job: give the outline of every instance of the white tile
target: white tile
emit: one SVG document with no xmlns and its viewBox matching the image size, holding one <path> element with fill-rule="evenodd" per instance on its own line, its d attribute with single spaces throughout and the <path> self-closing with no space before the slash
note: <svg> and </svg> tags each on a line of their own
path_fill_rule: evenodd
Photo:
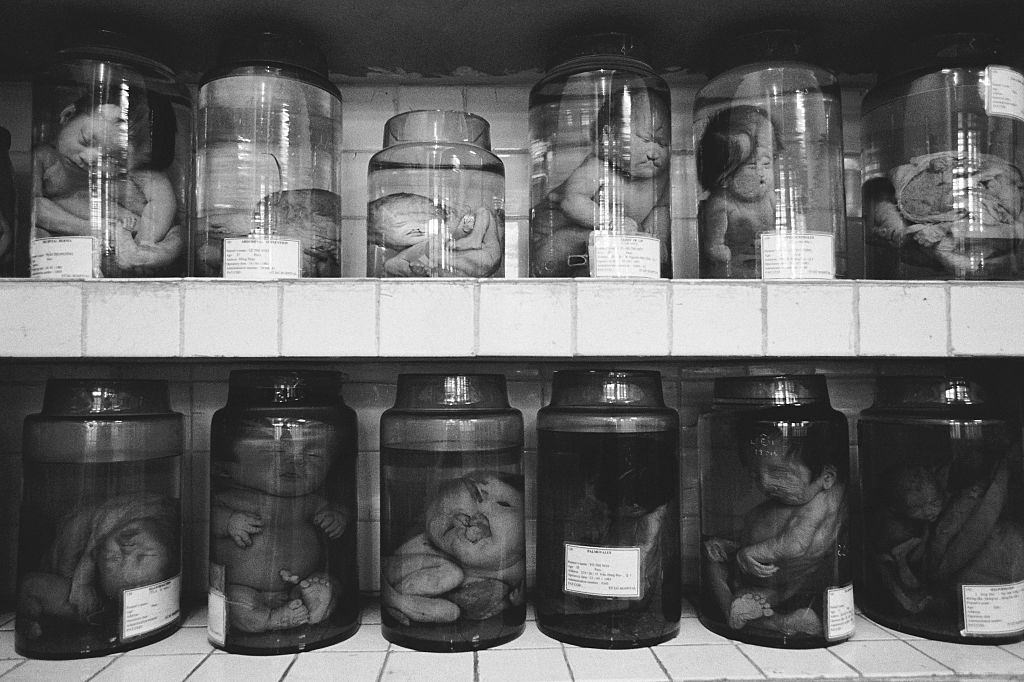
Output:
<svg viewBox="0 0 1024 682">
<path fill-rule="evenodd" d="M 4 682 L 69 682 L 73 680 L 88 680 L 111 663 L 114 657 L 109 656 L 76 660 L 59 661 L 27 660 L 21 665 L 5 674 L 3 678 Z"/>
<path fill-rule="evenodd" d="M 524 628 L 524 632 L 518 637 L 507 643 L 498 646 L 491 650 L 527 650 L 550 649 L 562 649 L 562 643 L 544 634 L 536 627 L 536 623 L 528 618 Z M 532 609 L 533 604 L 528 604 L 528 608 Z"/>
<path fill-rule="evenodd" d="M 0 659 L 11 659 L 22 658 L 15 650 L 15 634 L 12 627 L 0 630 Z"/>
<path fill-rule="evenodd" d="M 720 282 L 673 281 L 672 286 L 672 339 L 671 354 L 678 356 L 761 356 L 763 352 L 763 289 L 759 281 L 737 283 Z"/>
<path fill-rule="evenodd" d="M 380 681 L 389 680 L 400 681 L 415 680 L 419 682 L 474 682 L 474 654 L 470 652 L 440 655 L 432 653 L 405 650 L 395 647 L 388 655 Z"/>
<path fill-rule="evenodd" d="M 964 282 L 950 284 L 950 321 L 952 354 L 957 355 L 1024 355 L 1024 288 L 1019 285 L 993 284 Z"/>
<path fill-rule="evenodd" d="M 657 646 L 653 652 L 674 680 L 725 679 L 729 680 L 752 679 L 764 679 L 764 677 L 747 657 L 742 654 L 737 647 L 731 644 L 694 646 Z"/>
<path fill-rule="evenodd" d="M 0 302 L 0 355 L 11 357 L 77 357 L 82 354 L 83 310 L 83 282 L 63 283 L 36 280 L 36 281 L 5 282 Z"/>
<path fill-rule="evenodd" d="M 22 664 L 23 662 L 22 660 L 13 659 L 9 660 L 0 660 L 0 676 L 3 676 L 5 673 Z"/>
<path fill-rule="evenodd" d="M 572 306 L 573 284 L 568 280 L 559 282 L 547 281 L 543 284 L 527 280 L 486 280 L 479 283 L 479 340 L 478 351 L 479 355 L 538 356 L 569 356 L 572 352 Z"/>
<path fill-rule="evenodd" d="M 567 646 L 564 651 L 574 680 L 580 682 L 592 680 L 613 681 L 660 681 L 669 679 L 649 648 L 615 650 L 595 649 Z"/>
<path fill-rule="evenodd" d="M 360 278 L 368 276 L 367 267 L 367 243 L 366 220 L 365 215 L 357 218 L 343 218 L 342 223 L 341 248 L 341 277 L 346 278 Z M 365 205 L 361 211 L 365 212 Z"/>
<path fill-rule="evenodd" d="M 669 282 L 665 280 L 639 280 L 577 279 L 576 354 L 584 356 L 662 356 L 669 353 Z"/>
<path fill-rule="evenodd" d="M 696 617 L 681 618 L 679 634 L 673 639 L 658 646 L 667 647 L 685 645 L 699 645 L 722 644 L 730 643 L 729 639 L 718 634 L 705 627 Z"/>
<path fill-rule="evenodd" d="M 183 333 L 183 355 L 188 356 L 273 357 L 278 355 L 279 325 L 278 309 L 280 289 L 274 283 L 213 280 L 185 282 Z"/>
<path fill-rule="evenodd" d="M 362 152 L 347 151 L 340 154 L 341 173 L 343 180 L 341 190 L 343 216 L 351 217 L 365 217 L 368 198 L 368 184 L 367 180 L 368 164 L 374 152 Z"/>
<path fill-rule="evenodd" d="M 948 350 L 947 292 L 941 284 L 899 284 L 891 282 L 880 284 L 862 282 L 858 284 L 859 354 L 873 356 L 925 356 L 944 357 Z"/>
<path fill-rule="evenodd" d="M 1024 662 L 1009 652 L 996 647 L 967 645 L 938 641 L 921 640 L 910 643 L 913 647 L 962 675 L 1024 675 Z"/>
<path fill-rule="evenodd" d="M 189 678 L 189 682 L 220 682 L 224 680 L 245 680 L 253 682 L 272 681 L 280 680 L 286 671 L 296 658 L 294 654 L 270 656 L 249 656 L 217 652 L 207 657 Z"/>
<path fill-rule="evenodd" d="M 854 356 L 856 331 L 853 312 L 854 286 L 851 282 L 826 281 L 811 283 L 779 282 L 767 283 L 766 320 L 766 350 L 769 355 Z"/>
<path fill-rule="evenodd" d="M 765 674 L 770 678 L 802 678 L 825 677 L 831 679 L 853 677 L 859 677 L 858 673 L 844 663 L 827 649 L 790 650 L 757 646 L 741 643 L 738 648 Z"/>
<path fill-rule="evenodd" d="M 302 653 L 283 678 L 288 682 L 305 680 L 310 682 L 335 679 L 354 680 L 376 680 L 382 669 L 386 655 L 386 651 L 372 652 L 335 652 L 327 650 Z"/>
<path fill-rule="evenodd" d="M 177 357 L 181 349 L 181 300 L 180 285 L 176 282 L 111 281 L 102 280 L 88 283 L 85 288 L 85 355 L 90 356 L 127 357 L 143 356 L 154 357 Z"/>
<path fill-rule="evenodd" d="M 465 357 L 473 354 L 475 343 L 475 288 L 473 280 L 427 279 L 381 279 L 379 301 L 379 352 L 380 356 L 429 357 Z"/>
<path fill-rule="evenodd" d="M 98 682 L 137 682 L 141 680 L 148 682 L 177 682 L 183 680 L 203 662 L 205 656 L 200 654 L 184 654 L 174 655 L 165 654 L 161 655 L 133 656 L 123 656 L 114 661 L 91 680 Z"/>
<path fill-rule="evenodd" d="M 467 110 L 485 118 L 490 125 L 492 149 L 520 149 L 527 148 L 529 144 L 529 86 L 525 85 L 498 86 L 494 85 L 483 85 L 465 87 L 466 105 Z"/>
<path fill-rule="evenodd" d="M 864 676 L 871 677 L 951 675 L 951 670 L 902 641 L 849 641 L 831 647 L 831 651 L 842 660 Z"/>
<path fill-rule="evenodd" d="M 529 219 L 514 220 L 506 216 L 505 229 L 504 279 L 522 279 L 529 278 Z"/>
<path fill-rule="evenodd" d="M 213 652 L 213 646 L 208 642 L 206 628 L 186 627 L 180 629 L 169 637 L 149 645 L 126 652 L 125 656 L 143 656 L 185 654 L 208 654 Z"/>
<path fill-rule="evenodd" d="M 398 100 L 398 109 L 399 113 L 412 110 L 448 110 L 461 111 L 465 109 L 464 93 L 462 86 L 430 86 L 402 85 L 396 89 Z M 426 75 L 449 75 L 447 74 L 422 74 Z"/>
<path fill-rule="evenodd" d="M 855 629 L 850 641 L 879 640 L 891 640 L 897 638 L 892 632 L 875 623 L 868 618 L 858 613 L 855 617 Z"/>
<path fill-rule="evenodd" d="M 285 356 L 336 357 L 374 357 L 377 351 L 377 280 L 295 280 L 280 283 L 283 290 L 281 344 L 281 353 Z"/>
<path fill-rule="evenodd" d="M 396 113 L 396 94 L 393 87 L 383 83 L 365 86 L 346 84 L 340 84 L 343 104 L 343 149 L 348 150 L 377 152 L 382 146 L 384 125 L 388 119 Z"/>
<path fill-rule="evenodd" d="M 505 194 L 504 209 L 507 216 L 514 218 L 528 218 L 532 204 L 530 194 L 531 183 L 530 178 L 530 156 L 525 152 L 505 152 L 498 155 L 504 165 L 505 179 Z"/>
<path fill-rule="evenodd" d="M 478 657 L 479 682 L 552 682 L 580 680 L 580 677 L 571 677 L 561 648 L 510 650 L 499 648 L 479 652 Z"/>
</svg>

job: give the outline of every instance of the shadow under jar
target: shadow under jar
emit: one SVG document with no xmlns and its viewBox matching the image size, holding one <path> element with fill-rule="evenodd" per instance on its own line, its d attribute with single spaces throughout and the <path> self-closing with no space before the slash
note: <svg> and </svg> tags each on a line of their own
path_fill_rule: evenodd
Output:
<svg viewBox="0 0 1024 682">
<path fill-rule="evenodd" d="M 974 644 L 999 644 L 1024 640 L 1024 487 L 1019 428 L 1011 425 L 997 405 L 988 400 L 980 385 L 961 377 L 881 377 L 874 405 L 862 413 L 858 424 L 863 528 L 859 531 L 857 603 L 867 615 L 882 625 L 926 638 Z"/>
<path fill-rule="evenodd" d="M 537 625 L 542 632 L 561 641 L 580 646 L 615 649 L 651 646 L 677 636 L 681 611 L 681 578 L 679 516 L 678 414 L 663 403 L 660 374 L 652 371 L 565 370 L 554 372 L 551 403 L 538 412 L 538 452 Z"/>
</svg>

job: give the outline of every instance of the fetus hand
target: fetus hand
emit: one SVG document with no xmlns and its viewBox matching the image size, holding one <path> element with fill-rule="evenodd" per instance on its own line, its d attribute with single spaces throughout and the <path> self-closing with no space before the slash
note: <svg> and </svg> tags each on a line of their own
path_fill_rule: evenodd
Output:
<svg viewBox="0 0 1024 682">
<path fill-rule="evenodd" d="M 336 539 L 343 534 L 348 524 L 348 514 L 343 510 L 339 508 L 332 508 L 328 507 L 319 511 L 314 515 L 313 522 L 319 528 L 331 539 Z"/>
<path fill-rule="evenodd" d="M 730 556 L 735 552 L 738 547 L 737 543 L 723 538 L 713 538 L 704 542 L 704 548 L 707 555 L 712 561 L 719 562 L 724 562 L 728 561 Z"/>
<path fill-rule="evenodd" d="M 751 547 L 744 547 L 738 551 L 736 555 L 737 563 L 742 572 L 748 575 L 763 578 L 769 577 L 778 571 L 778 566 L 773 564 L 764 564 L 751 557 Z"/>
<path fill-rule="evenodd" d="M 227 524 L 227 530 L 229 535 L 239 547 L 244 548 L 251 546 L 252 542 L 251 536 L 261 532 L 263 523 L 261 517 L 257 514 L 253 514 L 245 512 L 235 512 L 230 515 Z"/>
</svg>

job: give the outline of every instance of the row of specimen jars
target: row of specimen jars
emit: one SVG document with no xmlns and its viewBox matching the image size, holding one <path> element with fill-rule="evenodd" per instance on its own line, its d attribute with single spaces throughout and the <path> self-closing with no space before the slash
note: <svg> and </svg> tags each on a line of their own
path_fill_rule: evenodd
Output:
<svg viewBox="0 0 1024 682">
<path fill-rule="evenodd" d="M 60 52 L 54 66 L 38 74 L 33 93 L 33 217 L 26 231 L 32 277 L 57 278 L 191 276 L 261 279 L 341 276 L 341 98 L 317 49 L 276 33 L 246 36 L 226 42 L 219 64 L 201 78 L 195 111 L 187 92 L 165 66 L 126 49 L 116 34 L 107 34 Z M 863 202 L 866 276 L 881 279 L 1024 279 L 1024 74 L 1006 61 L 999 39 L 976 33 L 926 38 L 895 52 L 862 104 Z M 711 278 L 831 278 L 845 275 L 846 223 L 840 90 L 835 74 L 815 64 L 795 32 L 768 31 L 736 38 L 718 61 L 713 77 L 696 95 L 693 125 L 698 203 L 696 227 L 700 276 Z M 572 40 L 530 92 L 529 274 L 536 277 L 673 277 L 670 210 L 671 108 L 668 85 L 644 60 L 643 49 L 629 35 L 612 33 Z M 467 111 L 409 111 L 393 117 L 383 127 L 383 148 L 369 161 L 366 215 L 367 277 L 488 277 L 504 275 L 505 176 L 502 161 L 491 151 L 488 121 Z M 0 236 L 0 255 L 11 243 L 9 226 Z"/>
<path fill-rule="evenodd" d="M 692 599 L 706 628 L 735 640 L 777 647 L 822 647 L 853 635 L 855 602 L 877 622 L 921 637 L 989 645 L 1024 639 L 1024 479 L 1019 426 L 978 384 L 961 377 L 882 377 L 874 405 L 859 415 L 859 457 L 850 457 L 846 417 L 832 408 L 823 375 L 773 375 L 716 378 L 713 405 L 699 419 L 700 582 Z M 499 645 L 523 633 L 527 603 L 526 477 L 536 477 L 536 575 L 531 594 L 540 631 L 562 642 L 605 649 L 649 646 L 677 637 L 682 606 L 678 414 L 664 404 L 660 373 L 647 370 L 556 370 L 549 404 L 539 410 L 536 472 L 523 470 L 523 415 L 509 403 L 503 374 L 401 374 L 395 401 L 380 420 L 381 578 L 382 635 L 398 645 L 429 651 L 462 651 Z M 50 380 L 41 413 L 26 418 L 15 647 L 26 656 L 51 658 L 99 655 L 152 643 L 176 630 L 181 621 L 181 416 L 169 408 L 166 381 Z M 356 525 L 356 414 L 342 402 L 339 373 L 307 370 L 237 370 L 230 375 L 227 404 L 213 415 L 211 430 L 208 613 L 209 640 L 221 648 L 238 653 L 269 654 L 318 648 L 352 636 L 360 626 Z"/>
</svg>

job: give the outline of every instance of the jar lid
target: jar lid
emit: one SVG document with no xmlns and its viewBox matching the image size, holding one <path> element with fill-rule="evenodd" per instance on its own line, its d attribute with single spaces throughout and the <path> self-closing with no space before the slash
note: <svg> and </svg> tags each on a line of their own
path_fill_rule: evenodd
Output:
<svg viewBox="0 0 1024 682">
<path fill-rule="evenodd" d="M 715 42 L 710 73 L 712 76 L 739 66 L 761 62 L 806 62 L 813 61 L 814 55 L 807 43 L 803 31 L 787 28 L 766 28 L 727 36 Z"/>
<path fill-rule="evenodd" d="M 261 405 L 281 404 L 304 405 L 342 402 L 341 393 L 341 374 L 333 371 L 301 370 L 256 369 L 252 370 L 232 370 L 229 375 L 229 386 L 228 401 L 252 402 Z"/>
<path fill-rule="evenodd" d="M 446 142 L 471 144 L 489 150 L 491 149 L 489 123 L 482 117 L 468 112 L 448 110 L 413 110 L 393 116 L 386 123 L 384 129 L 383 144 L 385 148 L 398 144 L 416 142 Z"/>
<path fill-rule="evenodd" d="M 168 386 L 167 381 L 159 380 L 81 379 L 49 379 L 45 388 L 42 414 L 51 416 L 146 414 L 170 413 Z"/>
<path fill-rule="evenodd" d="M 560 407 L 575 406 L 585 407 L 590 406 L 651 407 L 661 408 L 665 406 L 663 398 L 661 376 L 659 372 L 650 370 L 630 370 L 595 369 L 591 370 L 558 370 L 553 373 L 551 405 Z"/>
<path fill-rule="evenodd" d="M 956 406 L 983 405 L 987 404 L 987 397 L 983 387 L 967 378 L 960 376 L 884 376 L 877 379 L 877 393 L 872 408 L 891 408 L 940 409 Z"/>
<path fill-rule="evenodd" d="M 149 46 L 143 42 L 140 34 L 128 33 L 107 28 L 88 28 L 78 30 L 69 36 L 63 47 L 58 49 L 57 56 L 58 60 L 85 59 L 102 60 L 137 66 L 144 65 L 171 74 L 171 69 L 149 53 Z"/>
<path fill-rule="evenodd" d="M 398 409 L 453 410 L 472 409 L 505 409 L 510 408 L 507 396 L 506 379 L 502 374 L 399 374 L 397 381 L 396 401 L 394 407 Z"/>
<path fill-rule="evenodd" d="M 648 63 L 648 47 L 632 33 L 617 31 L 603 31 L 599 32 L 577 34 L 569 37 L 556 49 L 546 68 L 550 72 L 583 65 L 599 69 L 604 63 L 613 66 L 624 60 L 645 70 L 654 71 Z"/>
<path fill-rule="evenodd" d="M 270 31 L 251 33 L 241 33 L 230 36 L 222 43 L 218 59 L 218 67 L 235 66 L 249 64 L 265 64 L 300 69 L 311 73 L 326 81 L 330 77 L 326 57 L 319 49 L 297 37 Z"/>
<path fill-rule="evenodd" d="M 962 32 L 929 35 L 910 41 L 900 41 L 892 50 L 879 71 L 879 81 L 913 72 L 928 72 L 946 68 L 959 68 L 982 67 L 995 63 L 1002 63 L 1006 57 L 1006 45 L 1000 37 L 989 33 Z"/>
<path fill-rule="evenodd" d="M 714 402 L 728 404 L 779 405 L 829 404 L 825 375 L 775 375 L 771 376 L 726 377 L 714 379 Z"/>
</svg>

